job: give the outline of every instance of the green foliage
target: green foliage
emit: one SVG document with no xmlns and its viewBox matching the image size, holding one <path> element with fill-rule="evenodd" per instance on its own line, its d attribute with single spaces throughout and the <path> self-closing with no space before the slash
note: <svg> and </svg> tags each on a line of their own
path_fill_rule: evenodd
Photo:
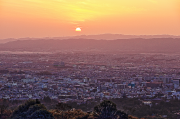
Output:
<svg viewBox="0 0 180 119">
<path fill-rule="evenodd" d="M 45 118 L 47 117 L 51 117 L 53 116 L 45 109 L 47 108 L 43 105 L 39 103 L 41 102 L 38 100 L 28 100 L 25 104 L 21 105 L 15 110 L 10 118 L 11 119 L 32 119 L 32 118 L 37 116 L 37 114 L 41 114 L 40 117 L 39 116 L 39 119 L 55 119 L 53 118 Z M 51 116 L 47 116 L 48 114 L 51 115 Z M 40 110 L 44 110 L 40 112 L 39 112 Z M 40 118 L 41 117 L 42 117 L 44 118 Z"/>
<path fill-rule="evenodd" d="M 50 110 L 50 111 L 53 115 L 55 119 L 87 119 L 89 116 L 90 115 L 86 112 L 81 111 L 83 110 L 77 109 L 71 109 L 73 110 L 66 111 L 54 110 Z"/>
<path fill-rule="evenodd" d="M 119 110 L 116 112 L 116 117 L 115 115 L 116 119 L 128 119 L 128 115 L 125 113 Z"/>
<path fill-rule="evenodd" d="M 64 103 L 59 103 L 56 105 L 56 109 L 66 111 L 71 109 L 73 108 L 69 105 Z"/>
<path fill-rule="evenodd" d="M 31 114 L 30 118 L 28 119 L 54 119 L 54 118 L 51 113 L 44 109 L 39 109 L 41 110 L 38 110 Z"/>
<path fill-rule="evenodd" d="M 170 102 L 162 101 L 159 103 L 152 102 L 152 106 L 144 105 L 140 99 L 134 98 L 130 99 L 128 98 L 124 99 L 120 98 L 122 99 L 112 99 L 113 102 L 116 103 L 118 109 L 124 110 L 124 111 L 130 115 L 132 115 L 139 118 L 161 118 L 158 116 L 163 115 L 167 115 L 167 118 L 172 119 L 178 118 L 177 117 L 176 112 L 179 112 L 180 102 L 180 100 L 171 100 Z"/>
<path fill-rule="evenodd" d="M 30 115 L 38 110 L 42 109 L 46 110 L 46 107 L 44 105 L 40 104 L 36 104 L 31 106 L 30 107 L 26 113 L 26 115 Z"/>
<path fill-rule="evenodd" d="M 4 112 L 7 108 L 7 105 L 3 105 L 5 104 L 1 105 L 0 106 L 0 119 L 2 117 Z"/>
<path fill-rule="evenodd" d="M 125 113 L 117 110 L 116 105 L 116 104 L 110 101 L 106 101 L 106 100 L 104 101 L 98 105 L 94 107 L 94 115 L 99 119 L 119 119 L 117 118 L 122 119 L 128 119 L 128 115 Z"/>
<path fill-rule="evenodd" d="M 55 101 L 50 102 L 52 103 L 47 103 L 46 107 L 45 106 L 41 104 L 39 100 L 30 100 L 25 103 L 25 104 L 21 105 L 12 113 L 12 111 L 9 111 L 5 109 L 3 117 L 9 117 L 10 114 L 12 114 L 11 117 L 10 119 L 29 119 L 34 115 L 33 119 L 34 118 L 38 117 L 39 119 L 47 117 L 51 118 L 60 119 L 127 119 L 128 115 L 127 114 L 135 116 L 136 117 L 129 116 L 129 118 L 142 118 L 146 119 L 155 118 L 163 118 L 164 114 L 165 116 L 166 114 L 168 119 L 174 119 L 179 118 L 177 114 L 178 114 L 180 105 L 180 101 L 178 100 L 172 100 L 169 102 L 163 101 L 158 103 L 158 104 L 153 102 L 151 107 L 147 105 L 144 105 L 140 99 L 135 99 L 137 98 L 131 99 L 128 98 L 124 99 L 113 99 L 110 101 L 104 101 L 100 104 L 99 100 L 94 101 L 92 100 L 88 100 L 87 103 L 78 105 L 77 103 L 73 102 L 69 102 L 65 104 L 63 103 L 59 103 Z M 46 108 L 49 104 L 50 107 L 52 104 L 52 108 L 48 108 L 51 109 L 56 109 L 56 110 L 48 112 Z M 11 106 L 11 102 L 7 100 L 2 100 L 2 102 L 8 102 Z M 94 112 L 89 113 L 85 111 L 93 111 L 92 107 L 94 107 Z M 125 111 L 123 112 L 116 109 L 118 109 Z M 73 109 L 71 108 L 77 108 L 75 109 L 71 110 Z M 38 110 L 44 110 L 42 111 L 38 112 L 40 111 Z M 39 114 L 42 116 L 37 116 Z M 43 114 L 45 115 L 47 116 L 43 116 Z M 36 113 L 34 112 L 39 111 Z M 81 110 L 76 110 L 79 109 Z"/>
<path fill-rule="evenodd" d="M 110 101 L 102 101 L 104 102 L 100 103 L 101 104 L 94 107 L 94 112 L 97 114 L 98 118 L 103 119 L 113 118 L 117 110 L 116 108 L 116 104 L 115 104 Z"/>
<path fill-rule="evenodd" d="M 11 119 L 25 118 L 26 117 L 25 113 L 29 108 L 31 106 L 37 104 L 39 104 L 38 100 L 37 102 L 34 100 L 29 100 L 24 104 L 19 106 L 13 113 L 11 117 Z"/>
</svg>

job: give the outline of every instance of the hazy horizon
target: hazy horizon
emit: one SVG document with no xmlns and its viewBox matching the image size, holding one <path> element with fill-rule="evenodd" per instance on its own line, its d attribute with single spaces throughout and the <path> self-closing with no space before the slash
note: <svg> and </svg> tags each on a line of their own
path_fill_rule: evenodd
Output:
<svg viewBox="0 0 180 119">
<path fill-rule="evenodd" d="M 133 34 L 119 34 L 107 33 L 103 33 L 101 34 L 91 34 L 87 35 L 87 34 L 78 35 L 62 36 L 56 36 L 48 37 L 50 36 L 36 37 L 29 37 L 31 36 L 27 37 L 29 36 L 25 37 L 14 37 L 0 38 L 0 42 L 2 40 L 13 39 L 17 40 L 22 39 L 26 40 L 27 38 L 27 40 L 30 39 L 41 39 L 45 38 L 43 39 L 53 38 L 58 39 L 59 37 L 62 41 L 63 40 L 71 38 L 83 38 L 88 39 L 101 40 L 99 39 L 104 40 L 111 40 L 124 39 L 139 38 L 146 38 L 144 39 L 149 38 L 175 38 L 173 37 L 178 38 L 180 37 L 180 35 L 164 34 L 148 34 L 150 35 L 144 34 L 137 35 Z M 108 38 L 104 38 L 103 36 L 108 36 Z M 92 37 L 98 37 L 97 39 Z M 114 37 L 115 35 L 115 39 Z"/>
</svg>

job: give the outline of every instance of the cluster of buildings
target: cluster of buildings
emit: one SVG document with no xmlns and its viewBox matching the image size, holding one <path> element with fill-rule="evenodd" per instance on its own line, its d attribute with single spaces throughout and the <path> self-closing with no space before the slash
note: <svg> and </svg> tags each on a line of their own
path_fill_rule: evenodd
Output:
<svg viewBox="0 0 180 119">
<path fill-rule="evenodd" d="M 0 98 L 12 100 L 42 99 L 47 96 L 60 102 L 74 101 L 80 104 L 85 102 L 88 100 L 93 100 L 97 98 L 103 99 L 122 98 L 140 98 L 145 100 L 148 99 L 159 101 L 163 100 L 178 99 L 180 100 L 180 65 L 179 63 L 180 59 L 179 55 L 150 54 L 109 54 L 75 53 L 63 54 L 0 54 Z M 143 102 L 148 104 L 149 104 L 148 100 Z"/>
</svg>

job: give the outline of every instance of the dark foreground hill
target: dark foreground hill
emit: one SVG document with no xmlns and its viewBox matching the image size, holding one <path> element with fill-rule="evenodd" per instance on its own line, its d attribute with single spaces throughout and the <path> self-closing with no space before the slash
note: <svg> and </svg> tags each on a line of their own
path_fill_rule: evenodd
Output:
<svg viewBox="0 0 180 119">
<path fill-rule="evenodd" d="M 24 103 L 25 104 L 20 105 L 14 110 L 11 112 L 12 111 L 8 111 L 12 114 L 8 114 L 9 119 L 128 119 L 128 114 L 125 113 L 119 110 L 117 110 L 116 105 L 116 104 L 110 101 L 105 100 L 98 105 L 94 107 L 94 111 L 90 112 L 83 112 L 83 111 L 79 109 L 75 109 L 68 105 L 67 104 L 59 103 L 56 105 L 56 109 L 54 110 L 47 110 L 47 108 L 37 99 L 35 100 L 29 100 Z M 0 113 L 0 119 L 4 119 L 4 112 L 5 110 L 2 111 L 2 108 L 0 108 L 2 113 Z M 65 107 L 69 107 L 68 108 L 65 112 Z M 131 117 L 130 115 L 129 117 Z"/>
<path fill-rule="evenodd" d="M 50 39 L 46 40 L 42 39 L 36 40 L 22 40 L 12 41 L 4 44 L 0 44 L 0 50 L 3 51 L 25 51 L 42 52 L 42 51 L 46 52 L 51 51 L 49 52 L 62 51 L 91 51 L 110 52 L 115 52 L 113 51 L 121 52 L 140 53 L 180 53 L 180 38 L 163 38 L 145 39 L 138 38 L 134 39 L 129 39 L 109 40 L 103 40 L 83 39 L 74 39 L 58 40 Z"/>
</svg>

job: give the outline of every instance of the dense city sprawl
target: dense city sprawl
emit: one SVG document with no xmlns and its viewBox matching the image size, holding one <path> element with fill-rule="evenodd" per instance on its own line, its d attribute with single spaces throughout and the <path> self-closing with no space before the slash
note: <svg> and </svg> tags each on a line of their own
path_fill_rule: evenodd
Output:
<svg viewBox="0 0 180 119">
<path fill-rule="evenodd" d="M 180 59 L 179 55 L 159 54 L 122 54 L 88 53 L 81 53 L 83 52 L 75 53 L 56 53 L 55 54 L 47 53 L 42 54 L 40 53 L 25 53 L 27 54 L 19 53 L 2 53 L 0 56 L 0 74 L 1 72 L 0 81 L 0 98 L 12 100 L 16 100 L 41 99 L 45 96 L 48 96 L 61 102 L 74 101 L 79 103 L 83 103 L 90 99 L 103 98 L 111 99 L 114 98 L 123 98 L 124 96 L 128 98 L 138 98 L 143 97 L 144 99 L 149 98 L 158 102 L 159 100 L 180 98 L 180 91 L 179 87 L 180 79 L 179 77 L 180 73 Z M 149 105 L 151 104 L 151 100 L 145 101 L 143 102 Z"/>
</svg>

